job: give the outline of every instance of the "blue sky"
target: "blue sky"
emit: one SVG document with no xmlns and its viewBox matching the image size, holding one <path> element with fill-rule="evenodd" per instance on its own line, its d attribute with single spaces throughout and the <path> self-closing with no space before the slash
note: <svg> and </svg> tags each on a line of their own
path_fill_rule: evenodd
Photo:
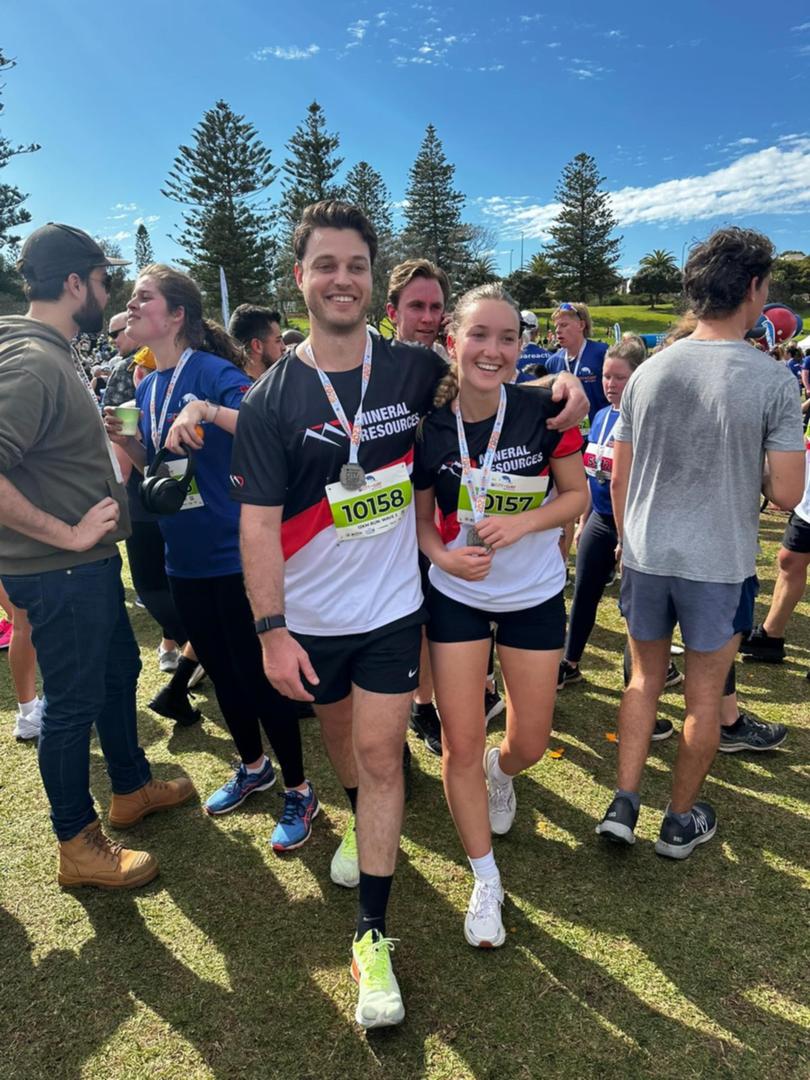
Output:
<svg viewBox="0 0 810 1080">
<path fill-rule="evenodd" d="M 810 250 L 810 6 L 805 3 L 695 2 L 551 5 L 514 2 L 404 3 L 382 0 L 299 4 L 252 0 L 115 3 L 4 0 L 0 46 L 19 63 L 6 77 L 0 130 L 12 140 L 41 142 L 38 154 L 16 158 L 0 177 L 27 190 L 34 225 L 61 220 L 118 240 L 129 255 L 138 221 L 146 221 L 157 256 L 171 262 L 181 253 L 168 236 L 179 222 L 179 207 L 159 194 L 180 143 L 187 142 L 202 113 L 221 97 L 252 121 L 280 166 L 287 141 L 314 97 L 323 105 L 330 129 L 339 132 L 346 168 L 363 158 L 383 173 L 395 200 L 400 201 L 427 122 L 434 122 L 467 200 L 465 218 L 494 228 L 496 261 L 503 272 L 519 265 L 522 232 L 524 259 L 540 248 L 554 212 L 554 190 L 564 164 L 581 150 L 596 156 L 624 236 L 621 266 L 628 273 L 651 248 L 667 248 L 679 259 L 690 243 L 721 223 L 742 223 L 768 231 L 779 249 Z M 280 180 L 268 192 L 280 195 Z"/>
</svg>

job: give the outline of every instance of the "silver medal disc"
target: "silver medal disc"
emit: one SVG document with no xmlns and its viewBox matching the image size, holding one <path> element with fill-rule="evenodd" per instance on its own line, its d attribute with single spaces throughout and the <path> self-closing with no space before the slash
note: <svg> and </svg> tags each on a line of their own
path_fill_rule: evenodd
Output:
<svg viewBox="0 0 810 1080">
<path fill-rule="evenodd" d="M 350 462 L 343 465 L 340 470 L 340 482 L 345 489 L 355 491 L 361 489 L 365 483 L 365 471 L 362 466 L 357 463 Z"/>
<path fill-rule="evenodd" d="M 480 547 L 489 550 L 489 546 L 479 533 L 475 525 L 468 527 L 467 534 L 467 546 Z"/>
<path fill-rule="evenodd" d="M 595 473 L 595 477 L 599 483 L 603 483 L 609 478 L 607 473 L 601 469 L 597 469 Z"/>
</svg>

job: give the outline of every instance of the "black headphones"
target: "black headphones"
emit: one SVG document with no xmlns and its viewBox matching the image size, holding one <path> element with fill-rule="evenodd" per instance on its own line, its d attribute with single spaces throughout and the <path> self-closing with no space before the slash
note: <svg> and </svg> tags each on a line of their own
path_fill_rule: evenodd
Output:
<svg viewBox="0 0 810 1080">
<path fill-rule="evenodd" d="M 158 475 L 168 458 L 168 452 L 164 446 L 157 454 L 151 465 L 147 467 L 139 489 L 142 505 L 147 512 L 163 516 L 174 514 L 180 510 L 190 490 L 195 471 L 194 460 L 191 452 L 188 453 L 184 475 L 177 477 L 169 475 L 164 468 L 164 475 Z"/>
</svg>

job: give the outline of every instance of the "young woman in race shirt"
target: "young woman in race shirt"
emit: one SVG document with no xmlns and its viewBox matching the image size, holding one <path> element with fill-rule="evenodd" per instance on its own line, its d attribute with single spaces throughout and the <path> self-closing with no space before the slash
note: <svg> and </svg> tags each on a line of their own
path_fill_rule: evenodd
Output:
<svg viewBox="0 0 810 1080">
<path fill-rule="evenodd" d="M 123 437 L 111 410 L 104 415 L 110 436 L 125 448 L 141 472 L 153 462 L 160 448 L 170 451 L 169 470 L 183 472 L 186 453 L 194 453 L 195 477 L 181 511 L 158 519 L 166 546 L 166 569 L 172 596 L 197 657 L 214 684 L 217 699 L 240 757 L 234 776 L 208 799 L 204 808 L 213 815 L 236 809 L 253 792 L 269 788 L 276 780 L 273 767 L 263 750 L 259 722 L 279 759 L 286 787 L 284 812 L 270 840 L 276 852 L 296 848 L 310 836 L 312 819 L 319 810 L 317 798 L 303 771 L 302 752 L 296 706 L 273 689 L 264 676 L 260 648 L 242 578 L 239 548 L 239 506 L 230 499 L 230 460 L 238 409 L 251 381 L 237 365 L 241 353 L 225 332 L 203 320 L 200 290 L 189 276 L 158 263 L 141 271 L 128 307 L 127 335 L 139 344 L 151 347 L 158 367 L 139 384 L 135 399 L 141 411 L 140 437 Z"/>
<path fill-rule="evenodd" d="M 474 873 L 474 887 L 464 926 L 466 941 L 477 947 L 502 946 L 505 936 L 500 914 L 503 892 L 492 848 L 491 833 L 507 833 L 516 813 L 513 777 L 539 760 L 547 745 L 555 697 L 555 681 L 565 633 L 564 587 L 565 571 L 558 543 L 559 528 L 582 512 L 588 500 L 579 431 L 551 432 L 545 422 L 555 411 L 549 391 L 511 385 L 521 345 L 519 309 L 500 285 L 484 285 L 465 293 L 456 307 L 448 344 L 458 372 L 442 382 L 437 410 L 426 419 L 416 445 L 414 480 L 419 546 L 432 564 L 430 574 L 428 638 L 444 735 L 443 779 L 448 804 Z M 506 735 L 500 746 L 487 748 L 482 695 L 487 672 L 491 623 L 497 623 L 496 640 L 508 696 Z"/>
</svg>

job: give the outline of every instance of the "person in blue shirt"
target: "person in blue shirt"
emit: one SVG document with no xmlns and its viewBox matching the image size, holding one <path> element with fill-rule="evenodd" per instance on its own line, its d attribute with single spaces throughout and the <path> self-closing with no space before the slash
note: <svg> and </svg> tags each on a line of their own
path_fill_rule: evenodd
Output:
<svg viewBox="0 0 810 1080">
<path fill-rule="evenodd" d="M 802 373 L 803 363 L 803 357 L 801 349 L 791 344 L 787 349 L 786 365 L 793 374 L 797 380 L 800 392 L 803 387 Z"/>
<path fill-rule="evenodd" d="M 546 360 L 552 355 L 550 351 L 540 346 L 537 342 L 539 331 L 538 320 L 536 314 L 528 308 L 520 312 L 523 347 L 517 362 L 517 369 L 515 382 L 519 384 L 530 381 L 541 375 L 547 371 L 537 372 L 537 365 L 545 366 Z"/>
<path fill-rule="evenodd" d="M 230 498 L 231 451 L 241 403 L 252 382 L 241 368 L 243 353 L 225 331 L 203 320 L 201 291 L 189 276 L 164 265 L 154 264 L 142 270 L 127 308 L 127 336 L 153 351 L 157 367 L 137 387 L 136 402 L 141 411 L 138 436 L 123 436 L 111 409 L 104 416 L 109 435 L 126 450 L 139 471 L 149 467 L 162 447 L 170 452 L 169 473 L 184 474 L 186 454 L 194 453 L 195 476 L 180 511 L 158 518 L 166 547 L 166 570 L 172 596 L 197 656 L 214 684 L 217 700 L 241 758 L 234 776 L 208 799 L 204 807 L 211 815 L 232 811 L 254 792 L 267 789 L 275 782 L 274 768 L 262 749 L 260 722 L 278 758 L 285 782 L 285 809 L 270 841 L 276 852 L 287 851 L 308 840 L 319 805 L 312 786 L 304 776 L 300 734 L 295 704 L 277 693 L 264 676 L 261 650 L 243 583 L 239 547 L 239 505 Z"/>
<path fill-rule="evenodd" d="M 602 371 L 607 347 L 605 343 L 590 339 L 592 324 L 590 313 L 586 304 L 565 302 L 559 304 L 551 316 L 560 349 L 544 361 L 547 371 L 553 373 L 568 371 L 579 378 L 590 401 L 590 409 L 587 424 L 583 422 L 581 429 L 585 436 L 588 427 L 592 427 L 597 412 L 608 404 L 602 385 Z"/>
</svg>

